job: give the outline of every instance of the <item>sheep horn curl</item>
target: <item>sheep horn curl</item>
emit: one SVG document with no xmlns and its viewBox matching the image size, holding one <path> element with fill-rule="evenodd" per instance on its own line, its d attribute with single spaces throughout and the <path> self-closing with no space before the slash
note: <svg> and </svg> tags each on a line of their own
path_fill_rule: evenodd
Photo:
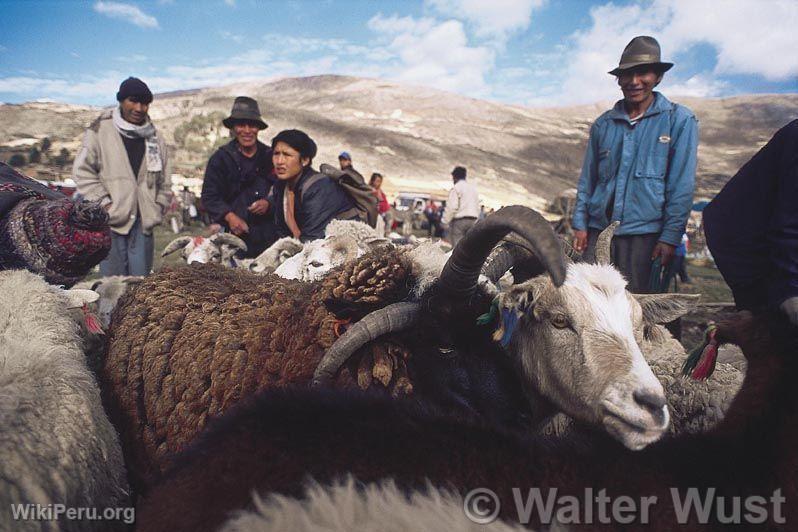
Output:
<svg viewBox="0 0 798 532">
<path fill-rule="evenodd" d="M 183 236 L 175 239 L 170 242 L 164 249 L 161 255 L 163 257 L 185 247 L 193 238 L 189 236 Z"/>
<path fill-rule="evenodd" d="M 483 265 L 497 243 L 512 231 L 521 237 L 539 259 L 551 277 L 555 286 L 562 286 L 566 275 L 565 258 L 558 238 L 547 221 L 537 212 L 525 206 L 508 206 L 500 209 L 473 226 L 458 244 L 444 267 L 438 282 L 442 289 L 456 298 L 467 303 L 477 288 L 477 282 Z"/>
<path fill-rule="evenodd" d="M 224 244 L 230 245 L 245 251 L 247 250 L 247 246 L 242 239 L 232 234 L 228 233 L 218 233 L 210 237 L 210 240 L 215 243 Z"/>
<path fill-rule="evenodd" d="M 406 329 L 414 323 L 419 313 L 420 304 L 411 302 L 402 302 L 392 304 L 368 314 L 349 328 L 326 352 L 315 370 L 311 386 L 315 387 L 328 384 L 332 381 L 340 368 L 355 351 L 367 343 L 387 333 Z"/>
<path fill-rule="evenodd" d="M 615 230 L 620 225 L 620 221 L 614 221 L 600 233 L 597 239 L 595 248 L 596 264 L 603 265 L 611 265 L 611 243 Z"/>
</svg>

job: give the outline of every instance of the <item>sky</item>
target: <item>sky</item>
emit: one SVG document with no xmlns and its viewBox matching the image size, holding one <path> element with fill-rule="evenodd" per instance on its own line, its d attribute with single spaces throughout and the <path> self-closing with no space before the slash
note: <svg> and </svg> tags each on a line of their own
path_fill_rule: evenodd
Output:
<svg viewBox="0 0 798 532">
<path fill-rule="evenodd" d="M 798 0 L 649 0 L 604 2 L 600 0 L 141 0 L 0 0 L 0 102 L 15 103 L 39 100 L 98 105 L 112 105 L 120 82 L 130 75 L 142 78 L 155 93 L 289 77 L 334 74 L 385 79 L 405 84 L 426 86 L 501 103 L 540 107 L 582 104 L 619 99 L 620 91 L 608 71 L 617 66 L 622 49 L 634 35 L 656 36 L 663 48 L 663 60 L 675 63 L 659 87 L 668 96 L 720 97 L 754 93 L 798 93 Z"/>
</svg>

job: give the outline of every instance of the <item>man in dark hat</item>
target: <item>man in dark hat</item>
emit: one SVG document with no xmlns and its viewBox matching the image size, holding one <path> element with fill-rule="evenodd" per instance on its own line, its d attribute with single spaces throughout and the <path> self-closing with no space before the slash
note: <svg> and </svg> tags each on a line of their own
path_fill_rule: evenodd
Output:
<svg viewBox="0 0 798 532">
<path fill-rule="evenodd" d="M 340 170 L 345 170 L 352 168 L 352 159 L 350 154 L 346 151 L 342 151 L 338 157 Z"/>
<path fill-rule="evenodd" d="M 201 196 L 202 203 L 212 221 L 223 225 L 227 230 L 243 239 L 247 246 L 246 257 L 255 257 L 273 243 L 277 238 L 267 199 L 275 179 L 273 172 L 271 149 L 257 139 L 259 131 L 269 127 L 262 119 L 257 101 L 249 97 L 240 96 L 235 99 L 230 116 L 223 120 L 223 125 L 230 129 L 234 138 L 227 144 L 219 148 L 210 158 L 206 169 Z"/>
<path fill-rule="evenodd" d="M 477 221 L 480 211 L 479 201 L 477 189 L 473 184 L 466 181 L 467 170 L 461 166 L 456 166 L 451 173 L 454 185 L 450 191 L 442 220 L 448 227 L 448 240 L 452 246 L 456 246 L 459 241 Z"/>
<path fill-rule="evenodd" d="M 147 85 L 138 78 L 130 77 L 122 82 L 116 95 L 119 105 L 102 113 L 86 130 L 82 148 L 74 162 L 73 177 L 77 185 L 77 192 L 86 200 L 99 202 L 108 212 L 112 236 L 112 248 L 106 259 L 100 263 L 100 274 L 105 275 L 148 275 L 152 269 L 154 248 L 153 228 L 160 223 L 171 202 L 171 184 L 165 144 L 147 115 L 153 96 Z"/>
<path fill-rule="evenodd" d="M 629 290 L 636 293 L 647 293 L 657 288 L 652 280 L 652 265 L 665 266 L 671 259 L 681 239 L 691 209 L 697 158 L 698 132 L 697 120 L 691 111 L 685 107 L 671 102 L 654 89 L 674 64 L 660 61 L 660 46 L 653 37 L 637 36 L 629 43 L 622 53 L 619 66 L 608 73 L 615 76 L 624 96 L 613 108 L 599 117 L 592 126 L 578 188 L 577 199 L 573 217 L 574 247 L 589 258 L 593 256 L 596 239 L 600 231 L 614 221 L 620 221 L 612 243 L 612 261 L 629 281 Z"/>
</svg>

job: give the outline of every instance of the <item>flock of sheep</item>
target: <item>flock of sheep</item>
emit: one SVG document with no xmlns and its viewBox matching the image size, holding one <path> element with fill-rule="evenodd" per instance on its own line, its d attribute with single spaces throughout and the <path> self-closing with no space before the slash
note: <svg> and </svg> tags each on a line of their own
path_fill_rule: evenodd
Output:
<svg viewBox="0 0 798 532">
<path fill-rule="evenodd" d="M 305 244 L 285 238 L 251 262 L 241 263 L 233 255 L 244 243 L 230 235 L 176 239 L 163 252 L 180 252 L 189 264 L 142 278 L 106 278 L 61 291 L 26 271 L 0 271 L 0 501 L 106 508 L 136 505 L 138 530 L 258 530 L 309 527 L 319 513 L 313 502 L 376 521 L 373 505 L 391 507 L 383 515 L 405 515 L 414 507 L 419 519 L 438 519 L 438 528 L 451 528 L 463 515 L 451 510 L 471 480 L 440 456 L 448 450 L 470 456 L 485 452 L 529 462 L 517 451 L 528 436 L 558 460 L 608 449 L 609 455 L 659 447 L 656 440 L 679 441 L 687 435 L 716 431 L 743 382 L 743 371 L 721 362 L 706 383 L 680 377 L 685 351 L 661 325 L 679 317 L 695 305 L 695 296 L 676 294 L 632 295 L 607 257 L 612 228 L 600 240 L 597 265 L 571 258 L 543 218 L 525 207 L 506 207 L 482 221 L 449 253 L 433 242 L 397 247 L 357 222 L 332 222 L 324 239 Z M 14 521 L 7 508 L 1 508 L 0 530 L 109 530 L 127 523 L 94 521 Z M 109 331 L 101 338 L 82 327 L 90 307 Z M 310 512 L 304 519 L 286 517 L 297 504 Z M 489 475 L 482 480 L 502 492 L 501 482 Z M 474 439 L 453 437 L 463 431 L 484 435 Z M 361 526 L 345 520 L 329 527 Z M 310 474 L 319 484 L 306 484 Z"/>
</svg>

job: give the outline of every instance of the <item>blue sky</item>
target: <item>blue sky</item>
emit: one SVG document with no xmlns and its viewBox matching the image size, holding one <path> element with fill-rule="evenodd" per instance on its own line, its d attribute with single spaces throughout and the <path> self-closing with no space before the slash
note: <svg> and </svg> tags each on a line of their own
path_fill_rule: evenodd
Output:
<svg viewBox="0 0 798 532">
<path fill-rule="evenodd" d="M 748 93 L 798 93 L 798 0 L 659 0 L 610 2 L 579 0 L 297 0 L 273 1 L 237 0 L 45 0 L 0 0 L 0 101 L 13 103 L 41 99 L 100 105 L 112 104 L 119 82 L 131 74 L 142 78 L 157 92 L 308 75 L 339 74 L 387 79 L 408 84 L 422 85 L 506 103 L 535 106 L 572 105 L 614 99 L 620 94 L 613 78 L 605 73 L 616 65 L 623 47 L 636 34 L 657 36 L 663 48 L 663 59 L 676 63 L 660 87 L 667 95 L 720 96 Z"/>
</svg>

